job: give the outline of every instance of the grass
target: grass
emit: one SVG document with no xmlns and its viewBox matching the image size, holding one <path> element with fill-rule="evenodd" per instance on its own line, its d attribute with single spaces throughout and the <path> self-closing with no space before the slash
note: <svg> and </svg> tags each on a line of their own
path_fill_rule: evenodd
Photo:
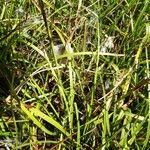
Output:
<svg viewBox="0 0 150 150">
<path fill-rule="evenodd" d="M 145 150 L 150 148 L 150 70 L 149 66 L 150 62 L 150 54 L 149 50 L 150 36 L 150 4 L 148 0 L 109 0 L 85 1 L 81 0 L 77 1 L 62 1 L 34 0 L 28 1 L 22 0 L 18 2 L 17 0 L 9 1 L 1 0 L 0 7 L 0 93 L 0 147 L 11 149 L 29 149 L 33 150 L 50 149 L 75 149 L 79 150 L 86 149 L 134 149 Z M 62 47 L 61 52 L 58 47 Z"/>
</svg>

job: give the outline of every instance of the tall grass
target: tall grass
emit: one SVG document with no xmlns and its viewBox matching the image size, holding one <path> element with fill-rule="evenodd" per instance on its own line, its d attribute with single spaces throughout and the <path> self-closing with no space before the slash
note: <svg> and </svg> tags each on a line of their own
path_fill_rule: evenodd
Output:
<svg viewBox="0 0 150 150">
<path fill-rule="evenodd" d="M 0 146 L 9 149 L 29 149 L 33 150 L 42 149 L 79 149 L 134 149 L 145 150 L 150 147 L 150 67 L 149 69 L 150 59 L 149 45 L 150 41 L 150 4 L 148 0 L 108 0 L 86 1 L 82 0 L 62 1 L 35 0 L 27 1 L 23 0 L 19 1 L 1 0 L 0 3 L 0 98 L 1 105 L 0 112 Z"/>
</svg>

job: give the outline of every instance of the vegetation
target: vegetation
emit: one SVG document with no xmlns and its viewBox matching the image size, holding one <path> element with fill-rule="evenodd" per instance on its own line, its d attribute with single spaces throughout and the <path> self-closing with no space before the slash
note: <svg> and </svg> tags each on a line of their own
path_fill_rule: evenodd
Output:
<svg viewBox="0 0 150 150">
<path fill-rule="evenodd" d="M 29 149 L 33 150 L 66 149 L 75 149 L 79 150 L 88 149 L 121 149 L 125 150 L 130 149 L 147 150 L 150 146 L 150 55 L 149 49 L 150 44 L 150 4 L 149 0 L 95 0 L 88 1 L 84 0 L 59 0 L 55 1 L 43 0 L 0 0 L 0 105 L 0 146 L 9 149 Z"/>
</svg>

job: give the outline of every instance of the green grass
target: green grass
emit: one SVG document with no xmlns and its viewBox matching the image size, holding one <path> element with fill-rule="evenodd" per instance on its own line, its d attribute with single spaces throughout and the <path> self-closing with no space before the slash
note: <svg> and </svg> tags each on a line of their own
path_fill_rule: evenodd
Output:
<svg viewBox="0 0 150 150">
<path fill-rule="evenodd" d="M 4 147 L 8 149 L 29 149 L 33 150 L 40 149 L 56 149 L 60 150 L 69 149 L 75 149 L 79 150 L 88 149 L 116 149 L 125 150 L 130 149 L 147 150 L 150 146 L 150 60 L 150 4 L 149 0 L 107 0 L 87 1 L 83 0 L 61 1 L 59 0 L 51 2 L 47 0 L 19 0 L 7 1 L 1 0 L 0 5 L 0 105 L 0 147 Z M 61 44 L 65 45 L 59 55 L 56 51 L 56 49 Z"/>
</svg>

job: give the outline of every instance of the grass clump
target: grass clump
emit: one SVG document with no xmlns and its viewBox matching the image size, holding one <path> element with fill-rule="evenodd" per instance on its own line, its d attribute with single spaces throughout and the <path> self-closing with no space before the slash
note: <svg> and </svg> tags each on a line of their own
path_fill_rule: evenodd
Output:
<svg viewBox="0 0 150 150">
<path fill-rule="evenodd" d="M 149 19 L 150 9 L 148 0 L 132 0 L 128 1 L 122 0 L 107 1 L 103 0 L 93 1 L 55 1 L 51 2 L 46 0 L 19 1 L 4 1 L 2 0 L 0 4 L 0 50 L 0 97 L 1 101 L 0 132 L 0 146 L 9 149 L 109 149 L 149 149 L 150 123 L 150 71 L 149 67 L 150 59 L 149 47 L 150 39 L 150 26 Z"/>
</svg>

